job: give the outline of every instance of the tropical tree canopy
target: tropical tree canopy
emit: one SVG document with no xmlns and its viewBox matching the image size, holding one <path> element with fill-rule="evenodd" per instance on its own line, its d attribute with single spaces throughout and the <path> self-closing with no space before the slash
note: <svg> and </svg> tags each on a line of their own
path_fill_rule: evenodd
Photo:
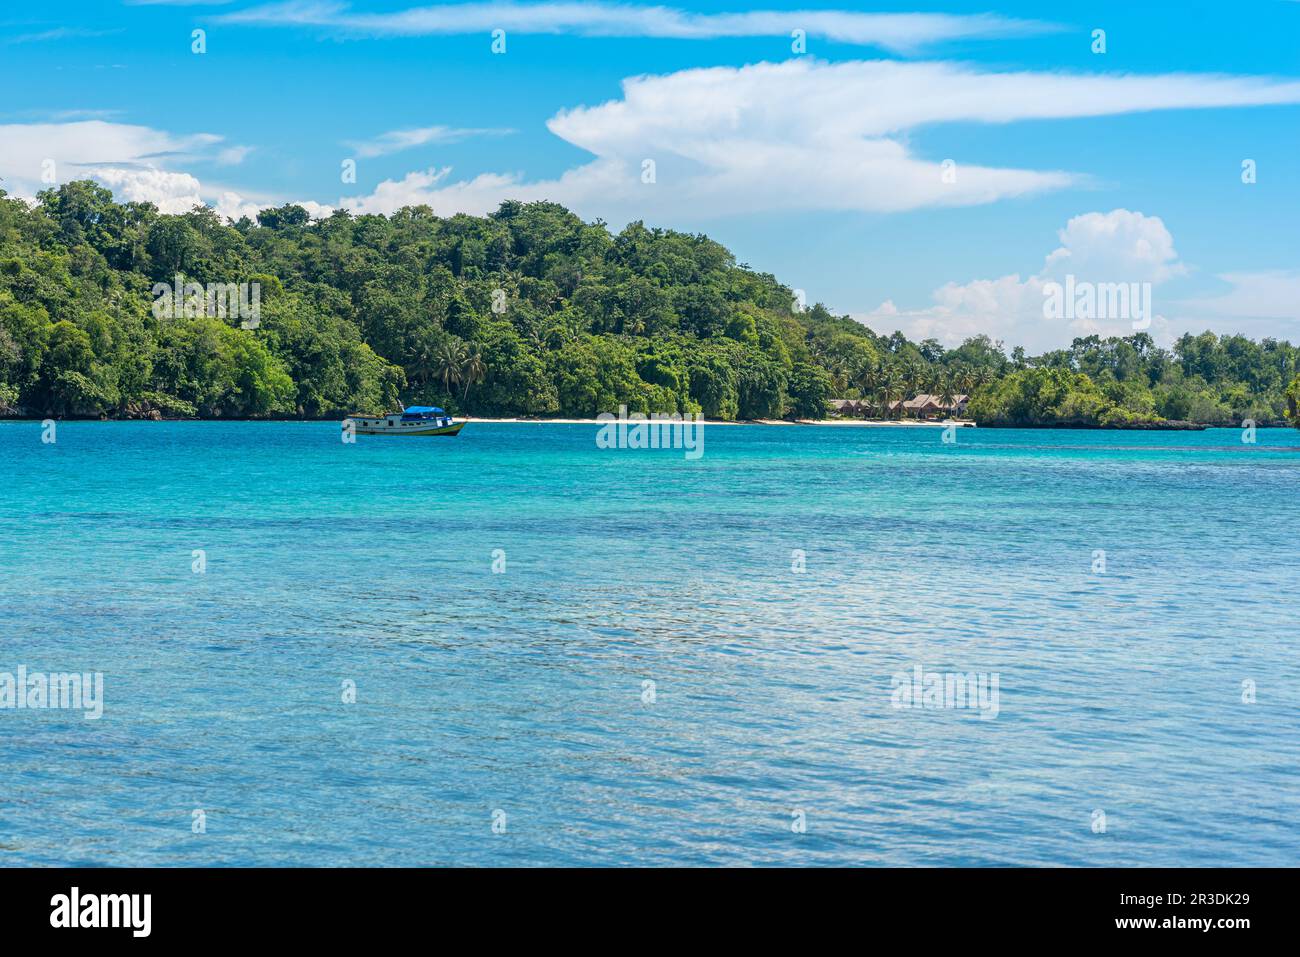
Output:
<svg viewBox="0 0 1300 957">
<path fill-rule="evenodd" d="M 949 350 L 932 338 L 915 344 L 897 331 L 884 336 L 819 304 L 805 310 L 775 277 L 749 269 L 709 238 L 632 223 L 616 234 L 551 202 L 505 202 L 491 215 L 439 217 L 422 205 L 384 216 L 338 212 L 314 222 L 301 206 L 290 205 L 224 224 L 208 206 L 165 216 L 149 203 L 117 203 L 105 188 L 84 180 L 42 192 L 34 205 L 0 193 L 0 415 L 69 416 L 330 417 L 391 410 L 399 403 L 437 405 L 463 415 L 593 415 L 623 406 L 642 412 L 701 412 L 713 418 L 821 418 L 833 398 L 861 399 L 879 415 L 903 415 L 897 401 L 923 391 L 948 399 L 971 393 L 970 415 L 989 424 L 1128 424 L 1178 418 L 1216 424 L 1251 418 L 1264 425 L 1298 413 L 1297 349 L 1288 343 L 1202 333 L 1159 349 L 1148 335 L 1076 339 L 1069 348 L 1032 358 L 981 335 Z"/>
</svg>

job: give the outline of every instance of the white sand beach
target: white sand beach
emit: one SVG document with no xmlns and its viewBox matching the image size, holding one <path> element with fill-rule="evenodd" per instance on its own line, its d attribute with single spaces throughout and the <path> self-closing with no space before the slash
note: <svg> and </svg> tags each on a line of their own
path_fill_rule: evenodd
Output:
<svg viewBox="0 0 1300 957">
<path fill-rule="evenodd" d="M 785 426 L 877 427 L 943 427 L 948 423 L 941 421 L 911 420 L 826 419 L 820 420 L 775 420 L 769 419 L 734 421 L 705 419 L 705 424 L 711 426 L 733 426 L 756 425 Z M 462 417 L 465 422 L 564 424 L 583 424 L 602 425 L 606 423 L 594 418 L 514 418 Z M 975 422 L 967 420 L 953 420 L 952 424 L 961 427 L 975 428 Z"/>
</svg>

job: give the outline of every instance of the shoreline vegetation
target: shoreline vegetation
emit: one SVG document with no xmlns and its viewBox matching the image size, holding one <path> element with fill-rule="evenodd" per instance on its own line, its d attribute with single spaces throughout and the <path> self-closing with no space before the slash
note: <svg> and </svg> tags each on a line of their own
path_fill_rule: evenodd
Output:
<svg viewBox="0 0 1300 957">
<path fill-rule="evenodd" d="M 775 419 L 735 420 L 701 419 L 703 425 L 713 426 L 802 426 L 848 428 L 944 428 L 950 425 L 959 428 L 977 428 L 979 423 L 969 419 L 932 420 L 916 419 L 880 419 L 835 417 L 822 419 Z M 1039 429 L 1132 431 L 1201 431 L 1215 427 L 1236 428 L 1236 426 L 1211 426 L 1194 422 L 1166 420 L 1159 422 L 1144 422 L 1115 426 L 1073 425 L 1068 424 L 1020 425 L 985 424 L 984 429 L 1020 428 Z M 331 418 L 276 417 L 267 416 L 202 419 L 195 417 L 114 417 L 102 416 L 90 418 L 60 417 L 57 421 L 87 421 L 221 422 L 313 423 L 342 421 Z M 606 425 L 608 421 L 595 418 L 531 417 L 485 417 L 465 416 L 460 418 L 467 423 L 512 424 Z M 42 419 L 11 415 L 0 415 L 0 423 L 41 423 Z M 1262 423 L 1260 427 L 1290 427 L 1290 423 Z"/>
<path fill-rule="evenodd" d="M 294 204 L 225 223 L 208 206 L 165 216 L 149 203 L 116 203 L 107 188 L 79 180 L 42 192 L 34 204 L 0 193 L 0 417 L 36 419 L 195 419 L 340 420 L 361 410 L 392 411 L 401 404 L 440 406 L 457 417 L 481 421 L 587 421 L 625 405 L 631 413 L 702 414 L 708 422 L 891 425 L 939 424 L 950 415 L 986 427 L 1171 429 L 1300 423 L 1300 349 L 1284 341 L 1187 333 L 1165 350 L 1147 334 L 1076 338 L 1069 347 L 1034 356 L 977 334 L 956 347 L 874 331 L 819 304 L 804 307 L 802 294 L 747 266 L 709 238 L 631 224 L 616 234 L 551 202 L 505 202 L 491 215 L 439 217 L 422 205 L 384 216 L 337 212 L 316 222 Z"/>
</svg>

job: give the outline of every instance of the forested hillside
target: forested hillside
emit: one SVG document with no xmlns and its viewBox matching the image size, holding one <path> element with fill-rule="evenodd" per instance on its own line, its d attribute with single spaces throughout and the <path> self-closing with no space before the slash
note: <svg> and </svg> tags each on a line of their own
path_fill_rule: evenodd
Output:
<svg viewBox="0 0 1300 957">
<path fill-rule="evenodd" d="M 1149 336 L 1076 340 L 1072 348 L 1031 358 L 979 336 L 956 349 L 874 332 L 823 308 L 797 309 L 791 288 L 737 263 L 726 249 L 707 238 L 631 224 L 616 235 L 551 203 L 505 203 L 489 217 L 438 217 L 423 206 L 389 216 L 336 214 L 314 223 L 298 205 L 263 211 L 256 221 L 223 222 L 205 206 L 183 215 L 160 215 L 151 204 L 117 204 L 106 189 L 85 180 L 42 193 L 35 208 L 0 191 L 0 414 L 30 416 L 332 417 L 393 409 L 398 403 L 439 405 L 465 415 L 593 416 L 621 405 L 644 412 L 701 412 L 720 419 L 822 417 L 830 397 L 867 397 L 880 407 L 917 392 L 972 393 L 971 415 L 988 424 L 1122 425 L 1176 418 L 1218 424 L 1281 421 L 1300 394 L 1296 348 L 1282 342 L 1186 335 L 1171 351 L 1156 348 Z M 251 324 L 232 317 L 165 318 L 154 314 L 155 283 L 175 284 L 177 277 L 202 284 L 259 283 L 261 315 Z"/>
</svg>

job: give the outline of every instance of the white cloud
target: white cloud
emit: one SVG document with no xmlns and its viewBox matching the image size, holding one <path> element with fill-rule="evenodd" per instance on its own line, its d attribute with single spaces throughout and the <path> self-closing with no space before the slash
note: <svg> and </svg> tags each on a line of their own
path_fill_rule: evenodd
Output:
<svg viewBox="0 0 1300 957">
<path fill-rule="evenodd" d="M 111 189 L 119 202 L 152 202 L 164 213 L 187 212 L 196 204 L 209 203 L 223 216 L 253 216 L 264 207 L 281 205 L 287 200 L 261 195 L 253 198 L 210 184 L 206 188 L 193 173 L 167 167 L 194 162 L 213 162 L 224 165 L 240 164 L 253 148 L 248 146 L 221 147 L 224 138 L 211 133 L 175 134 L 147 127 L 94 120 L 62 123 L 0 124 L 0 173 L 5 191 L 28 200 L 41 190 L 79 178 L 91 178 Z M 315 217 L 330 215 L 333 207 L 308 200 L 300 203 Z M 53 184 L 42 178 L 52 168 Z"/>
<path fill-rule="evenodd" d="M 486 173 L 467 181 L 445 183 L 451 172 L 450 167 L 411 172 L 401 179 L 383 181 L 370 195 L 340 199 L 340 205 L 358 214 L 369 213 L 389 214 L 405 206 L 428 204 L 441 216 L 461 212 L 482 216 L 496 209 L 504 198 L 513 198 L 525 201 L 550 200 L 576 210 L 590 210 L 592 195 L 600 195 L 602 184 L 610 197 L 626 188 L 626 175 L 619 164 L 597 162 L 569 172 L 557 180 L 526 184 L 519 175 Z"/>
<path fill-rule="evenodd" d="M 803 29 L 807 35 L 849 44 L 877 46 L 898 52 L 911 52 L 928 45 L 958 39 L 1024 36 L 1057 30 L 1053 25 L 986 14 L 969 15 L 864 13 L 840 10 L 760 11 L 711 14 L 690 12 L 670 7 L 592 2 L 517 3 L 501 2 L 447 4 L 376 13 L 355 12 L 345 3 L 294 1 L 241 10 L 215 18 L 221 22 L 268 26 L 319 27 L 359 36 L 413 36 L 484 33 L 502 28 L 508 34 L 575 34 L 584 36 L 707 39 L 730 37 L 779 37 L 788 40 L 795 29 Z"/>
<path fill-rule="evenodd" d="M 0 125 L 0 173 L 9 191 L 28 196 L 51 185 L 42 178 L 51 165 L 57 182 L 66 182 L 86 175 L 88 170 L 96 168 L 132 169 L 164 166 L 171 162 L 196 159 L 206 154 L 222 138 L 212 134 L 175 134 L 142 126 L 84 119 L 80 122 L 15 124 Z"/>
<path fill-rule="evenodd" d="M 513 130 L 489 128 L 478 129 L 458 128 L 436 125 L 429 127 L 388 131 L 368 141 L 349 141 L 345 143 L 361 158 L 373 158 L 432 143 L 442 144 L 458 142 L 474 136 L 510 134 Z"/>
<path fill-rule="evenodd" d="M 955 157 L 954 176 L 945 176 L 941 161 L 917 157 L 905 142 L 906 133 L 921 126 L 953 121 L 999 123 L 1031 119 L 1085 117 L 1156 109 L 1300 102 L 1300 83 L 1253 77 L 1167 75 L 1143 77 L 981 71 L 957 64 L 862 61 L 831 64 L 805 57 L 780 63 L 690 70 L 624 80 L 622 99 L 560 112 L 547 123 L 553 133 L 595 157 L 555 179 L 529 180 L 515 172 L 494 172 L 466 181 L 452 181 L 448 172 L 421 171 L 382 184 L 371 196 L 345 198 L 343 205 L 388 213 L 395 202 L 428 203 L 440 214 L 486 211 L 505 199 L 554 199 L 587 216 L 618 223 L 651 215 L 668 222 L 759 212 L 827 210 L 895 212 L 927 207 L 974 205 L 1061 188 L 1085 179 L 1073 172 L 980 166 Z M 654 161 L 654 184 L 642 181 L 646 160 Z"/>
<path fill-rule="evenodd" d="M 220 151 L 216 157 L 216 162 L 222 165 L 237 165 L 242 163 L 253 150 L 255 147 L 244 145 L 238 145 L 225 148 Z"/>
<path fill-rule="evenodd" d="M 1045 285 L 1073 276 L 1077 282 L 1108 283 L 1152 283 L 1154 312 L 1148 332 L 1160 341 L 1168 341 L 1174 326 L 1164 314 L 1172 303 L 1161 303 L 1157 285 L 1187 272 L 1174 248 L 1172 236 L 1160 218 L 1120 208 L 1107 213 L 1091 212 L 1072 218 L 1058 234 L 1061 245 L 1046 256 L 1041 271 L 1022 280 L 1019 274 L 945 285 L 934 291 L 932 305 L 918 310 L 900 310 L 892 300 L 857 318 L 880 333 L 900 329 L 914 339 L 933 338 L 952 346 L 969 337 L 983 333 L 1010 346 L 1021 345 L 1032 353 L 1065 346 L 1075 337 L 1091 335 L 1131 335 L 1134 331 L 1131 319 L 1054 319 L 1044 316 Z"/>
<path fill-rule="evenodd" d="M 234 191 L 223 191 L 216 198 L 212 204 L 216 212 L 220 217 L 238 220 L 243 217 L 254 219 L 259 211 L 269 204 L 248 200 Z"/>
<path fill-rule="evenodd" d="M 1226 291 L 1178 301 L 1171 304 L 1171 313 L 1177 317 L 1181 327 L 1198 332 L 1207 329 L 1220 333 L 1240 333 L 1256 338 L 1272 337 L 1296 342 L 1300 340 L 1300 270 L 1271 270 L 1267 271 L 1223 273 L 1215 278 L 1228 286 Z"/>
<path fill-rule="evenodd" d="M 216 213 L 221 217 L 236 220 L 245 217 L 255 220 L 258 213 L 264 209 L 284 205 L 286 201 L 270 199 L 266 197 L 246 198 L 235 191 L 223 190 L 211 203 Z M 306 201 L 291 201 L 303 207 L 313 219 L 325 218 L 335 211 L 333 207 L 308 200 Z"/>
<path fill-rule="evenodd" d="M 1158 283 L 1187 272 L 1173 246 L 1173 238 L 1161 219 L 1117 208 L 1109 213 L 1093 212 L 1073 217 L 1058 234 L 1061 245 L 1047 256 L 1045 272 L 1057 279 L 1071 273 L 1077 278 L 1092 281 L 1117 280 Z"/>
</svg>

